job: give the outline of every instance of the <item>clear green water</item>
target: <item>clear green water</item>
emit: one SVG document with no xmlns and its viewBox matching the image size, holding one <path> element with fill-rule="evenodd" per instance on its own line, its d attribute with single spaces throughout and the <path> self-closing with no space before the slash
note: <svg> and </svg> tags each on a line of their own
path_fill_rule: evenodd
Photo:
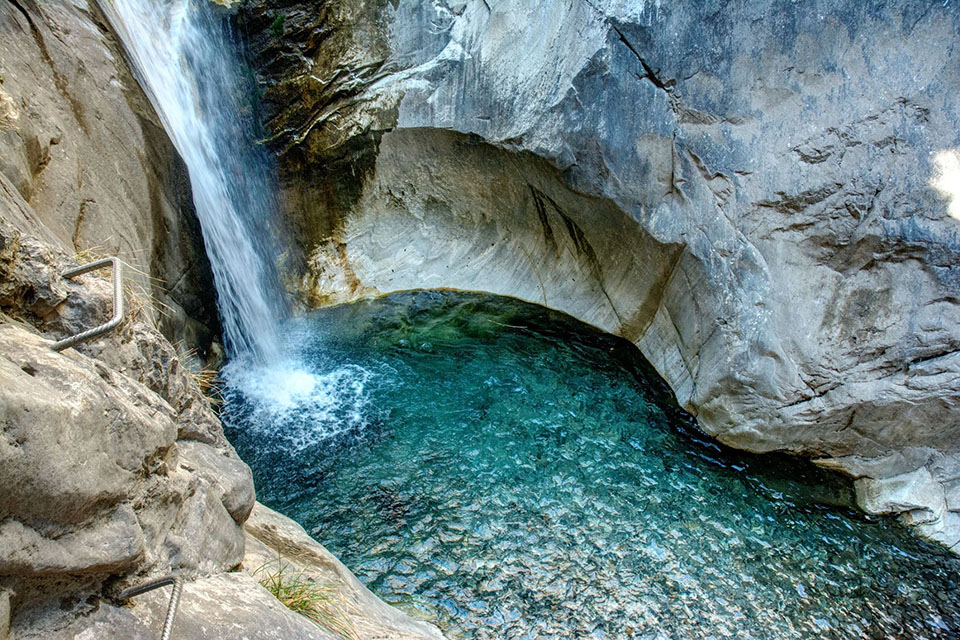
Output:
<svg viewBox="0 0 960 640">
<path fill-rule="evenodd" d="M 872 522 L 848 509 L 849 491 L 838 478 L 786 458 L 746 456 L 725 450 L 698 437 L 661 382 L 631 346 L 554 312 L 506 298 L 451 292 L 415 292 L 317 312 L 286 327 L 292 361 L 271 371 L 229 370 L 224 416 L 230 438 L 254 472 L 262 501 L 299 521 L 384 599 L 437 624 L 452 638 L 960 638 L 960 561 L 918 541 L 892 522 Z"/>
</svg>

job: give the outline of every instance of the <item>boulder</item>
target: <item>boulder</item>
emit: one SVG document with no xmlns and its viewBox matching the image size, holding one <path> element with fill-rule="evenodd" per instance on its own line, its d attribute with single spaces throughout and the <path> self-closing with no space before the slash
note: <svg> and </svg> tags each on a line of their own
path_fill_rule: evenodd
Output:
<svg viewBox="0 0 960 640">
<path fill-rule="evenodd" d="M 252 475 L 249 467 L 240 460 L 231 449 L 219 449 L 204 443 L 185 440 L 179 443 L 180 464 L 185 470 L 198 474 L 219 490 L 221 503 L 237 524 L 246 522 L 255 504 L 255 496 Z"/>
<path fill-rule="evenodd" d="M 0 498 L 0 513 L 28 520 L 56 521 L 63 524 L 80 524 L 98 512 L 111 511 L 128 497 L 127 487 L 139 476 L 158 473 L 176 438 L 176 430 L 169 407 L 150 401 L 156 397 L 149 393 L 127 394 L 109 383 L 110 374 L 102 366 L 103 378 L 93 364 L 52 351 L 49 341 L 12 324 L 0 325 L 0 420 L 4 437 L 0 483 L 5 489 Z"/>
<path fill-rule="evenodd" d="M 862 478 L 855 482 L 858 505 L 866 512 L 879 514 L 908 512 L 924 523 L 941 518 L 946 507 L 943 486 L 935 481 L 927 469 L 922 467 L 918 470 L 881 480 Z M 922 518 L 918 512 L 923 512 Z"/>
<path fill-rule="evenodd" d="M 10 600 L 14 632 L 45 627 L 43 621 L 64 616 L 58 602 L 102 592 L 104 585 L 124 574 L 128 580 L 153 572 L 217 573 L 240 565 L 245 540 L 241 526 L 254 501 L 252 475 L 223 437 L 222 428 L 192 376 L 180 362 L 176 350 L 152 325 L 150 316 L 132 310 L 115 333 L 62 352 L 52 350 L 52 339 L 96 326 L 112 315 L 112 286 L 94 273 L 67 282 L 59 274 L 73 262 L 55 245 L 20 229 L 34 230 L 50 240 L 29 205 L 11 197 L 12 208 L 0 209 L 0 237 L 5 250 L 0 298 L 0 486 L 0 587 L 16 592 Z M 12 319 L 10 315 L 36 321 L 34 326 Z"/>
<path fill-rule="evenodd" d="M 172 407 L 154 392 L 104 364 L 70 349 L 60 354 L 50 348 L 52 342 L 13 323 L 0 323 L 0 485 L 5 486 L 0 498 L 0 574 L 26 586 L 16 590 L 28 600 L 26 587 L 62 582 L 68 577 L 92 575 L 103 579 L 112 574 L 144 570 L 156 565 L 197 571 L 221 571 L 239 564 L 243 553 L 242 519 L 253 504 L 253 485 L 249 470 L 226 444 L 221 450 L 197 441 L 184 441 L 185 456 L 178 453 L 176 415 Z"/>
</svg>

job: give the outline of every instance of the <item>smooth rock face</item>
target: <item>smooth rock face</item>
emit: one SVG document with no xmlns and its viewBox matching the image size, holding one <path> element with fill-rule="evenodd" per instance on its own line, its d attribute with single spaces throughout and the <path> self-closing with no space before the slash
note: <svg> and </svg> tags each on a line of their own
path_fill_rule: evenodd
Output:
<svg viewBox="0 0 960 640">
<path fill-rule="evenodd" d="M 115 37 L 109 32 L 94 1 L 68 0 L 61 2 L 8 2 L 0 6 L 0 173 L 4 180 L 0 200 L 22 199 L 31 208 L 49 240 L 72 253 L 86 256 L 117 255 L 134 268 L 127 271 L 131 286 L 156 299 L 162 312 L 155 315 L 166 333 L 204 351 L 219 330 L 209 266 L 194 212 L 187 173 L 147 100 L 126 65 Z"/>
<path fill-rule="evenodd" d="M 232 640 L 245 638 L 261 640 L 335 640 L 335 636 L 326 633 L 307 619 L 287 609 L 252 577 L 243 572 L 221 574 L 188 582 L 184 587 L 179 608 L 171 632 L 171 637 L 195 640 Z M 31 630 L 16 636 L 25 640 L 41 639 L 50 640 L 154 640 L 160 636 L 172 587 L 166 587 L 138 597 L 133 605 L 120 607 L 104 603 L 91 612 L 64 625 Z"/>
<path fill-rule="evenodd" d="M 175 626 L 177 636 L 194 640 L 228 640 L 247 637 L 268 640 L 336 640 L 336 636 L 326 632 L 306 618 L 290 611 L 246 572 L 224 573 L 189 583 L 185 586 Z M 158 592 L 141 598 L 133 613 L 145 627 L 158 629 L 162 624 L 169 598 L 168 593 Z"/>
<path fill-rule="evenodd" d="M 703 2 L 396 2 L 375 7 L 334 0 L 323 4 L 262 0 L 242 13 L 265 94 L 264 104 L 285 177 L 286 196 L 310 262 L 300 285 L 305 297 L 321 304 L 414 287 L 482 289 L 547 304 L 636 342 L 709 434 L 730 445 L 755 451 L 784 450 L 823 459 L 884 458 L 906 448 L 926 447 L 953 455 L 960 449 L 960 220 L 957 216 L 960 142 L 960 68 L 952 42 L 960 28 L 960 6 L 918 2 Z M 954 480 L 927 468 L 939 484 Z"/>
<path fill-rule="evenodd" d="M 402 130 L 383 137 L 376 176 L 365 190 L 356 214 L 345 221 L 343 233 L 348 240 L 342 253 L 330 243 L 318 247 L 311 255 L 308 289 L 323 302 L 354 298 L 360 292 L 345 286 L 330 271 L 339 267 L 359 282 L 378 282 L 377 291 L 449 286 L 452 280 L 462 289 L 489 290 L 510 287 L 512 295 L 564 310 L 576 316 L 594 318 L 594 323 L 611 330 L 626 326 L 638 333 L 648 322 L 642 305 L 664 287 L 670 268 L 680 256 L 680 247 L 634 233 L 635 223 L 608 202 L 583 196 L 564 188 L 548 164 L 475 143 L 466 137 L 432 130 Z M 586 231 L 601 225 L 611 233 L 600 235 Z M 462 186 L 450 192 L 457 180 L 463 180 Z M 506 215 L 520 210 L 525 216 Z"/>
</svg>

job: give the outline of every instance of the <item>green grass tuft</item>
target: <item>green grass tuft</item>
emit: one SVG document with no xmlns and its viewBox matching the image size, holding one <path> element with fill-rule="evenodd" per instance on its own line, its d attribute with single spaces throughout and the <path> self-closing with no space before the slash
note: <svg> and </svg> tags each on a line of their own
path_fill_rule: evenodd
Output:
<svg viewBox="0 0 960 640">
<path fill-rule="evenodd" d="M 275 14 L 273 17 L 273 21 L 271 25 L 271 30 L 273 34 L 277 38 L 281 38 L 284 34 L 285 14 Z"/>
</svg>

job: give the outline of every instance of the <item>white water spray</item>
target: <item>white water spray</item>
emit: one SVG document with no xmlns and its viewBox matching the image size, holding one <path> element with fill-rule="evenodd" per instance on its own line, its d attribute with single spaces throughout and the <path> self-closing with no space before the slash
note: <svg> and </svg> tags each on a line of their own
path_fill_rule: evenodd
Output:
<svg viewBox="0 0 960 640">
<path fill-rule="evenodd" d="M 229 382 L 225 395 L 233 414 L 224 421 L 243 424 L 247 433 L 259 433 L 272 438 L 272 446 L 292 452 L 302 451 L 341 436 L 363 433 L 367 426 L 371 410 L 368 386 L 376 375 L 360 366 L 351 364 L 334 367 L 287 360 L 275 367 L 246 368 L 229 365 L 225 374 Z"/>
<path fill-rule="evenodd" d="M 214 276 L 227 351 L 230 356 L 264 363 L 274 359 L 279 350 L 276 326 L 285 313 L 269 247 L 269 222 L 278 205 L 266 157 L 257 151 L 251 127 L 242 119 L 244 91 L 234 45 L 229 41 L 208 0 L 101 0 L 100 4 L 123 43 L 138 78 L 188 168 L 198 217 Z"/>
<path fill-rule="evenodd" d="M 373 374 L 357 366 L 324 363 L 320 366 L 299 361 L 295 355 L 306 339 L 295 323 L 285 322 L 282 341 L 277 330 L 286 315 L 268 244 L 269 221 L 277 207 L 269 163 L 256 146 L 255 137 L 243 117 L 245 92 L 234 44 L 230 41 L 209 0 L 99 0 L 104 11 L 122 41 L 137 76 L 189 170 L 195 202 L 213 272 L 226 345 L 232 360 L 220 373 L 228 383 L 226 395 L 248 418 L 247 422 L 272 435 L 280 446 L 296 451 L 349 432 L 363 431 L 367 420 L 367 384 Z"/>
</svg>

